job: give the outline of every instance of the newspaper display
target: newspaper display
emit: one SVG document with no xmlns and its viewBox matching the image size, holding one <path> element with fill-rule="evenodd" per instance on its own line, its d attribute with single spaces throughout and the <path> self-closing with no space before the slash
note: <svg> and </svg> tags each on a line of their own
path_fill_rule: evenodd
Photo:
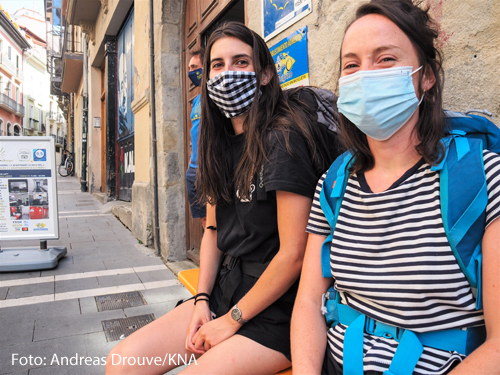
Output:
<svg viewBox="0 0 500 375">
<path fill-rule="evenodd" d="M 14 137 L 0 137 L 0 240 L 49 239 L 59 239 L 56 178 L 55 146 L 53 137 Z"/>
</svg>

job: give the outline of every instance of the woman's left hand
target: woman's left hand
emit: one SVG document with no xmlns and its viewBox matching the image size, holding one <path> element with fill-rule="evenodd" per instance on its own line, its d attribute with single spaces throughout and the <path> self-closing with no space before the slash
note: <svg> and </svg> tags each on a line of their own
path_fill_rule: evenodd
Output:
<svg viewBox="0 0 500 375">
<path fill-rule="evenodd" d="M 227 339 L 231 337 L 241 328 L 241 324 L 235 321 L 231 318 L 230 313 L 228 313 L 201 326 L 200 328 L 194 336 L 192 341 L 196 349 L 208 351 L 210 348 L 215 346 Z"/>
</svg>

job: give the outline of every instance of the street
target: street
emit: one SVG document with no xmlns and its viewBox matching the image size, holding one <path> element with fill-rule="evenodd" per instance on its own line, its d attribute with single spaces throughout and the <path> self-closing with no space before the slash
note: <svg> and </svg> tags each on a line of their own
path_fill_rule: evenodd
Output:
<svg viewBox="0 0 500 375">
<path fill-rule="evenodd" d="M 56 241 L 48 241 L 48 246 L 67 246 L 68 253 L 54 270 L 0 273 L 0 374 L 24 375 L 95 374 L 104 374 L 103 362 L 111 348 L 120 341 L 108 341 L 103 327 L 116 327 L 116 319 L 127 318 L 152 314 L 157 318 L 171 310 L 179 299 L 189 297 L 190 293 L 179 283 L 176 277 L 154 253 L 154 249 L 147 248 L 138 242 L 126 227 L 121 224 L 109 211 L 102 205 L 90 194 L 80 192 L 80 185 L 75 177 L 57 178 L 60 238 Z M 139 291 L 143 298 L 132 302 L 132 307 L 121 307 L 104 310 L 111 297 L 96 299 L 96 297 L 118 293 L 127 293 Z M 1 241 L 2 248 L 31 245 L 37 246 L 39 241 Z"/>
</svg>

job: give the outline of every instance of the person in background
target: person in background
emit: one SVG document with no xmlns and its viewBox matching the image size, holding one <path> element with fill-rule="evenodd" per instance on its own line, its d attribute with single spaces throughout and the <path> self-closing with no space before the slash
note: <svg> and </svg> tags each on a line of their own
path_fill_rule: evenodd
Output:
<svg viewBox="0 0 500 375">
<path fill-rule="evenodd" d="M 196 198 L 196 181 L 198 166 L 198 143 L 199 129 L 201 117 L 201 93 L 193 99 L 192 105 L 192 109 L 190 117 L 192 125 L 191 130 L 191 146 L 192 148 L 189 165 L 186 171 L 186 179 L 188 199 L 193 219 L 200 218 L 204 230 L 206 226 L 206 205 L 198 202 Z M 189 72 L 188 76 L 191 81 L 196 87 L 200 87 L 203 71 L 203 67 L 204 49 L 199 49 L 192 52 L 192 56 L 188 66 Z"/>
</svg>

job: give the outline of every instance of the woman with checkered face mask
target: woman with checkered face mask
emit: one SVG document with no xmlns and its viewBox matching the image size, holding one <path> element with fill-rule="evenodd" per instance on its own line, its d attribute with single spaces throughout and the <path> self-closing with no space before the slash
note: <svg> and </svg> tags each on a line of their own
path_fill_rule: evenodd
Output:
<svg viewBox="0 0 500 375">
<path fill-rule="evenodd" d="M 211 374 L 232 373 L 273 374 L 290 366 L 290 321 L 307 237 L 305 230 L 317 179 L 327 169 L 328 161 L 316 148 L 318 133 L 311 121 L 314 115 L 305 111 L 299 100 L 292 100 L 282 92 L 273 59 L 263 39 L 241 23 L 229 22 L 218 27 L 209 38 L 204 61 L 201 100 L 202 111 L 199 140 L 199 168 L 196 188 L 202 203 L 207 202 L 207 224 L 200 250 L 200 271 L 197 295 L 127 338 L 111 352 L 125 356 L 162 356 L 166 353 L 194 354 L 198 362 L 183 370 L 182 374 L 196 373 Z M 162 366 L 108 367 L 108 373 L 162 374 L 172 369 L 174 365 L 166 363 Z"/>
</svg>

